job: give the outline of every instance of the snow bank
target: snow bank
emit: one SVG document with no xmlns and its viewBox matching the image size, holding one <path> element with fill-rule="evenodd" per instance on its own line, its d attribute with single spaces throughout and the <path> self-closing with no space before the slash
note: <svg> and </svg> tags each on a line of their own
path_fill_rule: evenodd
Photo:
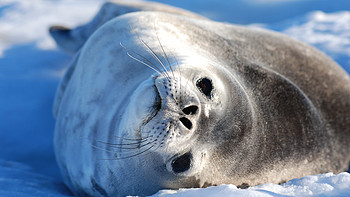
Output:
<svg viewBox="0 0 350 197">
<path fill-rule="evenodd" d="M 285 183 L 281 185 L 273 184 L 265 184 L 252 187 L 245 189 L 239 189 L 233 185 L 225 185 L 215 186 L 207 188 L 201 189 L 191 189 L 169 190 L 161 190 L 156 194 L 151 197 L 166 197 L 170 196 L 175 197 L 186 197 L 201 196 L 212 197 L 217 196 L 234 197 L 238 196 L 251 197 L 260 197 L 283 196 L 331 196 L 346 197 L 350 196 L 350 174 L 345 172 L 337 175 L 330 173 L 311 176 L 307 176 L 303 178 L 299 179 L 294 179 Z"/>
</svg>

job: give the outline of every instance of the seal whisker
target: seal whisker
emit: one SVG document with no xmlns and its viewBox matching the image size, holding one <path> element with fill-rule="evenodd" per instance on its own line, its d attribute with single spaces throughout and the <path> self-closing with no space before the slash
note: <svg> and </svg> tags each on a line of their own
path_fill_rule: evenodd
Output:
<svg viewBox="0 0 350 197">
<path fill-rule="evenodd" d="M 121 147 L 114 147 L 112 148 L 116 148 L 124 150 L 138 150 L 151 144 L 157 141 L 158 140 L 154 140 L 152 141 L 147 143 L 142 145 L 143 146 L 133 147 L 135 148 Z M 124 157 L 116 158 L 117 159 L 125 159 L 133 157 L 144 153 L 148 151 L 155 146 L 153 144 L 152 146 L 140 152 Z M 101 147 L 95 145 L 91 145 L 92 147 L 97 149 L 100 150 L 110 153 L 112 153 L 116 154 L 116 152 L 111 150 L 105 149 Z M 116 160 L 114 159 L 99 159 L 102 160 Z M 106 144 L 105 142 L 104 144 Z"/>
<path fill-rule="evenodd" d="M 133 144 L 138 146 L 133 147 L 123 147 L 124 144 L 123 144 L 119 145 L 110 145 L 109 147 L 115 148 L 118 149 L 129 149 L 127 150 L 138 149 L 144 147 L 154 142 L 155 141 L 150 141 L 152 142 L 149 142 L 145 144 L 140 143 L 136 144 Z M 124 145 L 129 145 L 131 144 L 126 144 Z"/>
<path fill-rule="evenodd" d="M 130 24 L 129 25 L 129 29 L 132 34 L 135 34 L 142 43 L 147 48 L 149 53 L 158 61 L 164 70 L 166 75 L 168 76 L 166 77 L 167 76 L 162 75 L 170 81 L 170 76 L 169 76 L 166 68 L 163 63 L 158 56 L 150 46 L 149 48 L 149 45 L 142 39 L 140 37 L 138 33 L 134 31 Z M 159 69 L 153 64 L 151 65 L 154 65 L 161 73 L 160 69 Z"/>
<path fill-rule="evenodd" d="M 162 50 L 163 54 L 164 55 L 170 69 L 175 80 L 175 78 L 174 73 L 171 65 L 166 53 L 165 52 L 165 51 L 162 44 L 161 44 L 158 34 L 155 23 L 155 20 L 154 22 L 154 27 L 157 39 L 160 46 Z"/>
<path fill-rule="evenodd" d="M 148 151 L 155 146 L 153 145 L 148 148 L 138 153 L 131 155 L 123 157 L 119 157 L 114 159 L 109 159 L 112 160 L 126 159 L 130 158 L 140 155 Z"/>
<path fill-rule="evenodd" d="M 143 140 L 139 138 L 138 139 L 134 138 L 136 139 L 131 139 L 119 137 L 115 137 L 126 141 L 139 141 Z"/>
<path fill-rule="evenodd" d="M 158 150 L 159 147 L 161 147 L 162 143 L 159 143 L 158 147 L 153 150 L 154 151 Z M 155 142 L 157 140 L 152 141 Z M 154 146 L 153 145 L 153 147 L 154 147 Z"/>
<path fill-rule="evenodd" d="M 168 76 L 167 78 L 170 82 L 170 75 L 169 77 L 168 72 L 162 61 L 161 61 L 159 57 L 149 45 L 141 39 L 140 39 L 142 43 L 146 46 L 149 51 L 148 51 L 160 64 L 164 70 L 166 75 Z"/>
<path fill-rule="evenodd" d="M 159 81 L 156 83 L 163 84 L 161 85 L 165 86 L 168 85 L 163 82 Z"/>
<path fill-rule="evenodd" d="M 126 138 L 118 136 L 114 136 L 114 138 L 126 140 L 133 141 L 139 141 L 142 139 L 138 138 L 133 138 L 135 139 L 131 138 Z"/>
<path fill-rule="evenodd" d="M 120 45 L 125 49 L 131 52 L 136 55 L 137 55 L 147 61 L 148 63 L 145 62 L 133 56 L 129 53 L 127 51 L 127 54 L 128 56 L 136 61 L 137 61 L 143 64 L 154 71 L 160 75 L 161 75 L 166 78 L 167 78 L 162 72 L 159 68 L 146 58 L 140 54 L 130 49 L 125 46 L 120 42 Z"/>
<path fill-rule="evenodd" d="M 147 141 L 147 139 L 142 139 L 144 140 L 141 140 L 138 142 L 131 143 L 119 144 L 110 143 L 97 140 L 94 141 L 96 142 L 107 145 L 114 146 L 120 146 L 135 145 L 142 144 L 142 143 Z"/>
<path fill-rule="evenodd" d="M 154 145 L 153 145 L 148 148 L 142 151 L 128 156 L 115 158 L 111 159 L 98 159 L 101 160 L 114 160 L 125 159 L 137 156 L 144 153 L 148 151 L 154 147 Z M 123 149 L 130 150 L 134 150 L 142 148 L 147 146 L 153 143 L 158 140 L 154 140 L 148 143 L 143 145 L 143 146 L 132 148 L 120 148 Z M 97 149 L 105 151 L 111 153 L 115 153 L 117 152 L 105 149 L 102 148 L 94 145 L 92 145 L 92 147 Z M 159 148 L 159 146 L 155 149 L 155 150 Z"/>
<path fill-rule="evenodd" d="M 133 59 L 145 65 L 153 70 L 159 74 L 164 76 L 165 77 L 167 77 L 162 74 L 162 73 L 156 70 L 152 67 L 146 63 L 141 60 L 138 59 L 127 52 L 127 55 Z"/>
<path fill-rule="evenodd" d="M 87 143 L 87 144 L 96 149 L 108 152 L 113 153 L 114 153 L 114 151 L 108 150 L 101 147 L 95 145 L 94 143 Z M 86 140 L 87 142 L 90 140 L 87 138 L 80 137 L 82 140 Z M 97 141 L 95 140 L 94 140 L 95 142 Z"/>
<path fill-rule="evenodd" d="M 101 147 L 97 146 L 93 144 L 90 144 L 93 148 L 107 152 L 112 153 L 116 152 L 114 151 L 105 149 Z"/>
</svg>

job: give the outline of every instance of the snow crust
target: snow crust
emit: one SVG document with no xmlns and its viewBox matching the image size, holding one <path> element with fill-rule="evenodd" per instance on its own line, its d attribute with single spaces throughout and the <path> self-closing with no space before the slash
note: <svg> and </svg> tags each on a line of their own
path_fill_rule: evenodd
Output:
<svg viewBox="0 0 350 197">
<path fill-rule="evenodd" d="M 48 28 L 52 25 L 61 25 L 73 27 L 90 20 L 104 1 L 100 0 L 79 0 L 74 1 L 64 0 L 47 1 L 41 0 L 22 1 L 18 0 L 0 0 L 0 146 L 0 196 L 68 196 L 72 195 L 62 182 L 54 157 L 52 143 L 54 124 L 51 110 L 54 94 L 59 80 L 62 76 L 71 57 L 58 49 L 48 34 Z M 312 45 L 329 55 L 350 74 L 350 3 L 346 0 L 311 0 L 307 1 L 295 0 L 245 0 L 229 1 L 203 0 L 179 0 L 175 1 L 159 0 L 163 2 L 191 10 L 217 20 L 240 24 L 255 23 L 255 26 L 263 27 L 281 32 Z M 239 190 L 235 185 L 223 185 L 200 189 L 163 190 L 152 196 L 326 196 L 350 196 L 350 173 L 341 173 L 337 175 L 328 173 L 291 180 L 281 185 L 271 184 L 265 184 Z"/>
</svg>

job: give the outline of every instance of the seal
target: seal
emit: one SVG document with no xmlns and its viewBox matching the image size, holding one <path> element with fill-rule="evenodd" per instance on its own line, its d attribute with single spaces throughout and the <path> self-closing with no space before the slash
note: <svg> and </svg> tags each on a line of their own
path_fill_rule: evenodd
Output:
<svg viewBox="0 0 350 197">
<path fill-rule="evenodd" d="M 75 194 L 87 196 L 102 196 L 151 195 L 161 189 L 174 189 L 226 184 L 234 184 L 241 187 L 271 182 L 278 183 L 294 178 L 331 171 L 337 173 L 346 170 L 350 160 L 349 148 L 350 126 L 350 78 L 342 68 L 325 55 L 314 48 L 281 34 L 265 30 L 215 22 L 210 20 L 164 12 L 141 11 L 124 14 L 107 21 L 94 32 L 78 51 L 58 89 L 54 106 L 56 124 L 54 141 L 56 158 L 66 183 Z"/>
</svg>

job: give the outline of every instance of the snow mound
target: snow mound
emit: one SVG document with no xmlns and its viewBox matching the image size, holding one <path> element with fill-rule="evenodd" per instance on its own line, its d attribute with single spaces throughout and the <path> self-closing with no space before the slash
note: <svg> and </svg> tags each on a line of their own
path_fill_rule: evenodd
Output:
<svg viewBox="0 0 350 197">
<path fill-rule="evenodd" d="M 231 197 L 240 196 L 251 197 L 292 196 L 331 196 L 346 197 L 350 196 L 350 173 L 344 172 L 337 175 L 331 173 L 309 176 L 304 177 L 299 179 L 294 179 L 287 182 L 281 185 L 273 184 L 265 184 L 251 187 L 247 189 L 240 189 L 233 185 L 223 185 L 210 187 L 202 189 L 197 188 L 193 189 L 167 190 L 161 190 L 156 194 L 151 197 L 165 197 L 169 196 L 176 197 L 185 197 L 202 196 L 209 197 L 220 196 Z"/>
</svg>

